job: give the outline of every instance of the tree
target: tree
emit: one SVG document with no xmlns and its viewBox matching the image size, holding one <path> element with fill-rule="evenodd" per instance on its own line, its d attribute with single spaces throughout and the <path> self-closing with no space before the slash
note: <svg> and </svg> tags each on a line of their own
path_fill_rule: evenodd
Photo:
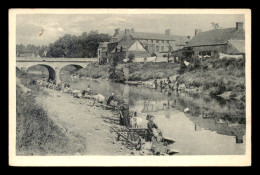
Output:
<svg viewBox="0 0 260 175">
<path fill-rule="evenodd" d="M 17 44 L 16 47 L 16 54 L 18 57 L 21 56 L 22 53 L 33 54 L 36 56 L 38 55 L 42 56 L 44 54 L 44 50 L 47 50 L 48 48 L 48 46 L 37 46 L 30 44 L 26 46 L 25 46 L 22 44 Z"/>
<path fill-rule="evenodd" d="M 16 55 L 19 57 L 21 53 L 23 53 L 24 52 L 26 47 L 22 44 L 20 44 L 18 45 L 17 43 L 16 48 Z"/>
<path fill-rule="evenodd" d="M 81 36 L 70 35 L 68 34 L 63 36 L 53 43 L 49 45 L 49 50 L 47 54 L 48 56 L 55 57 L 64 57 L 71 58 L 76 57 L 80 58 L 91 57 L 96 57 L 97 55 L 97 50 L 100 42 L 103 42 L 108 41 L 112 38 L 107 34 L 100 34 L 99 35 L 97 31 L 90 31 L 89 35 L 85 32 L 80 35 Z"/>
</svg>

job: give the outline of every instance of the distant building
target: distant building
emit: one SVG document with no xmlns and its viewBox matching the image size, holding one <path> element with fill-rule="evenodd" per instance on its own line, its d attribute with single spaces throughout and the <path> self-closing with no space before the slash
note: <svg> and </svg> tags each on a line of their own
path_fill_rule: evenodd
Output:
<svg viewBox="0 0 260 175">
<path fill-rule="evenodd" d="M 229 54 L 230 55 L 245 54 L 245 33 L 242 22 L 236 22 L 236 27 L 232 28 L 220 29 L 216 29 L 204 32 L 200 32 L 202 31 L 198 29 L 195 30 L 195 35 L 191 40 L 184 48 L 184 50 L 193 52 L 192 53 L 192 55 L 197 56 L 203 56 L 207 55 L 213 57 L 213 58 L 217 58 L 219 57 L 219 53 Z"/>
<path fill-rule="evenodd" d="M 108 54 L 107 50 L 107 46 L 108 42 L 103 42 L 99 44 L 98 51 L 97 55 L 99 64 L 107 63 L 107 54 Z"/>
<path fill-rule="evenodd" d="M 134 29 L 124 29 L 126 30 L 121 32 L 119 28 L 114 30 L 115 32 L 111 40 L 108 44 L 106 48 L 103 43 L 100 43 L 98 53 L 100 53 L 100 59 L 106 55 L 101 53 L 107 52 L 107 57 L 112 57 L 119 54 L 122 58 L 126 58 L 130 51 L 135 53 L 135 57 L 145 57 L 150 56 L 154 54 L 159 57 L 166 56 L 171 52 L 178 49 L 182 48 L 186 45 L 189 40 L 189 37 L 172 35 L 170 29 L 167 29 L 164 34 L 157 33 L 135 32 Z"/>
</svg>

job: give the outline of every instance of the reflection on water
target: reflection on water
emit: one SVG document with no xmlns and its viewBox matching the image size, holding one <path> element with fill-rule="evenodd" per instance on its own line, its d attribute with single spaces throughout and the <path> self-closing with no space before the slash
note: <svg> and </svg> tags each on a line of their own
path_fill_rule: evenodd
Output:
<svg viewBox="0 0 260 175">
<path fill-rule="evenodd" d="M 174 93 L 169 96 L 164 95 L 158 90 L 127 85 L 115 83 L 109 81 L 101 80 L 71 79 L 71 77 L 67 75 L 62 75 L 60 79 L 71 83 L 71 87 L 75 89 L 86 89 L 89 84 L 94 94 L 101 94 L 108 98 L 111 93 L 115 93 L 116 97 L 122 97 L 128 100 L 131 110 L 137 111 L 138 116 L 143 118 L 143 127 L 146 127 L 147 122 L 145 119 L 147 113 L 156 116 L 155 121 L 163 132 L 164 135 L 176 139 L 175 148 L 181 150 L 180 154 L 203 155 L 216 155 L 220 154 L 224 155 L 241 154 L 245 154 L 245 143 L 242 142 L 245 140 L 245 125 L 240 123 L 245 116 L 244 113 L 244 106 L 241 102 L 231 101 L 225 101 L 222 99 L 213 99 L 209 97 L 202 97 L 199 95 L 192 95 L 181 93 Z M 183 110 L 189 107 L 189 112 L 184 114 Z"/>
</svg>

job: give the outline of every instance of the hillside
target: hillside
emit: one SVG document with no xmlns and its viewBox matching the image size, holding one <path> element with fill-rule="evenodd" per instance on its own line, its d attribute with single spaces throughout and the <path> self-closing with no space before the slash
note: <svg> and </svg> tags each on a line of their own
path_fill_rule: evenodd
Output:
<svg viewBox="0 0 260 175">
<path fill-rule="evenodd" d="M 210 59 L 197 63 L 195 67 L 194 64 L 190 64 L 187 68 L 184 67 L 183 73 L 178 77 L 178 81 L 180 84 L 184 83 L 186 88 L 196 88 L 200 91 L 203 91 L 203 93 L 215 96 L 219 95 L 225 98 L 235 98 L 244 100 L 245 96 L 245 59 L 221 59 L 223 60 L 217 59 Z"/>
</svg>

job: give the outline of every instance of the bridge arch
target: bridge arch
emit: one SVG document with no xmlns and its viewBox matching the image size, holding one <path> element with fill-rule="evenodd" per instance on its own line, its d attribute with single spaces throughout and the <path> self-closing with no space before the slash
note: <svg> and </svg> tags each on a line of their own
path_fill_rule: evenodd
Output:
<svg viewBox="0 0 260 175">
<path fill-rule="evenodd" d="M 28 69 L 33 66 L 40 65 L 47 68 L 49 73 L 49 77 L 50 79 L 54 79 L 57 81 L 55 82 L 60 82 L 60 78 L 61 68 L 62 70 L 65 66 L 69 66 L 69 65 L 73 66 L 77 69 L 85 68 L 89 63 L 98 61 L 96 59 L 86 58 L 58 58 L 60 59 L 54 58 L 31 58 L 17 57 L 16 60 L 16 67 L 20 69 L 23 72 L 27 72 Z"/>
<path fill-rule="evenodd" d="M 72 66 L 78 70 L 84 68 L 84 66 L 79 64 L 68 64 L 64 65 L 62 68 L 61 66 L 61 70 L 65 68 L 65 67 Z"/>
<path fill-rule="evenodd" d="M 56 76 L 57 73 L 53 67 L 49 65 L 43 64 L 36 64 L 34 65 L 32 65 L 27 68 L 26 72 L 28 72 L 31 67 L 37 66 L 37 65 L 42 66 L 46 68 L 47 68 L 49 75 L 48 79 L 55 80 L 58 78 L 60 78 Z"/>
</svg>

